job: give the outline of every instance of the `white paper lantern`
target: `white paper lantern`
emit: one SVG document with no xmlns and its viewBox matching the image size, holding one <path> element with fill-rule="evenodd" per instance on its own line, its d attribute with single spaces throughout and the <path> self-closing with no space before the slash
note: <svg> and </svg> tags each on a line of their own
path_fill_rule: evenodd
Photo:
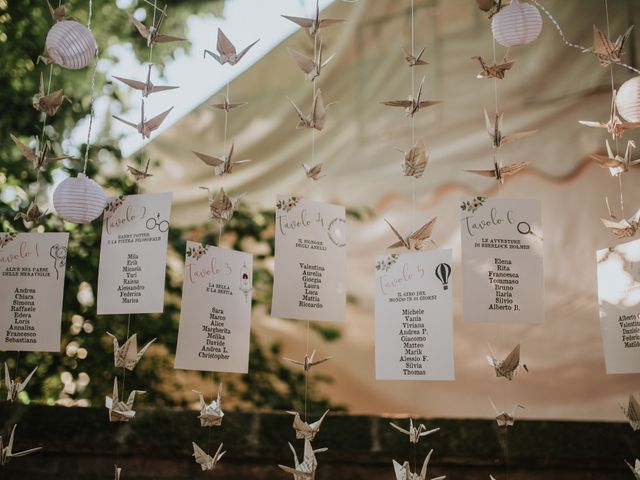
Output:
<svg viewBox="0 0 640 480">
<path fill-rule="evenodd" d="M 625 82 L 621 85 L 617 93 L 616 100 L 616 105 L 618 112 L 623 119 L 629 122 L 640 122 L 640 76 L 637 76 Z"/>
<path fill-rule="evenodd" d="M 91 31 L 85 26 L 76 21 L 64 20 L 55 24 L 49 31 L 46 39 L 45 50 L 45 55 L 47 63 L 52 63 L 67 69 L 77 70 L 86 67 L 91 61 L 95 54 L 97 46 L 96 41 Z"/>
<path fill-rule="evenodd" d="M 521 3 L 517 0 L 512 0 L 510 4 L 500 10 L 492 19 L 492 30 L 495 40 L 500 44 L 508 48 L 527 44 L 533 42 L 540 34 L 542 27 L 542 18 L 537 8 L 529 3 Z"/>
<path fill-rule="evenodd" d="M 105 208 L 106 200 L 106 196 L 102 188 L 94 181 L 87 177 L 80 172 L 77 177 L 70 177 L 61 182 L 53 194 L 53 203 L 58 215 L 65 220 L 73 223 L 82 224 L 89 223 L 100 216 Z"/>
</svg>

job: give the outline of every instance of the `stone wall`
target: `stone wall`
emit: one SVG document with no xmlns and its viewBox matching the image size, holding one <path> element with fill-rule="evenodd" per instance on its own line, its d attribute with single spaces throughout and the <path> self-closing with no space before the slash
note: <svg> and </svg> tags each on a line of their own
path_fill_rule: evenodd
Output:
<svg viewBox="0 0 640 480">
<path fill-rule="evenodd" d="M 5 403 L 0 404 L 0 426 L 5 434 L 13 423 L 18 423 L 14 451 L 43 445 L 43 451 L 15 460 L 0 470 L 1 480 L 86 480 L 113 479 L 113 463 L 124 466 L 122 480 L 172 480 L 214 478 L 219 480 L 262 479 L 286 480 L 289 476 L 277 468 L 277 463 L 292 464 L 292 458 L 286 442 L 291 441 L 301 453 L 303 443 L 294 439 L 291 416 L 279 413 L 226 413 L 222 428 L 206 429 L 200 427 L 195 411 L 141 410 L 132 424 L 108 423 L 106 409 L 12 405 Z M 623 462 L 640 456 L 640 432 L 635 432 L 625 423 L 534 421 L 517 421 L 507 436 L 491 420 L 424 419 L 429 428 L 440 427 L 441 431 L 423 440 L 416 453 L 403 435 L 388 427 L 389 418 L 335 414 L 329 414 L 314 442 L 315 447 L 329 446 L 329 452 L 318 454 L 320 464 L 316 480 L 386 480 L 395 478 L 390 459 L 414 461 L 415 453 L 420 464 L 430 447 L 435 449 L 428 478 L 446 474 L 449 479 L 487 479 L 491 472 L 497 480 L 580 479 L 632 480 L 633 476 Z M 191 440 L 214 450 L 222 440 L 228 452 L 215 472 L 201 472 L 191 456 Z M 508 451 L 508 476 L 503 459 Z M 407 420 L 395 419 L 405 425 Z"/>
</svg>

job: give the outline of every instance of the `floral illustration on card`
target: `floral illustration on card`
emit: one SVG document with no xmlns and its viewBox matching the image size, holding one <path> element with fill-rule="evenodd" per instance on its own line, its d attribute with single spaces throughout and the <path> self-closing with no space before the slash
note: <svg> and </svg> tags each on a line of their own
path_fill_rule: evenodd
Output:
<svg viewBox="0 0 640 480">
<path fill-rule="evenodd" d="M 2 248 L 12 241 L 17 236 L 17 232 L 8 232 L 10 233 L 6 233 L 1 236 L 0 237 L 0 248 Z"/>
<path fill-rule="evenodd" d="M 200 245 L 192 247 L 187 247 L 186 251 L 186 255 L 187 257 L 197 261 L 198 260 L 207 253 L 209 246 L 200 244 Z"/>
<path fill-rule="evenodd" d="M 276 204 L 276 208 L 279 210 L 284 210 L 282 211 L 288 212 L 298 205 L 298 201 L 299 203 L 299 198 L 294 196 L 292 196 L 285 200 L 278 200 Z"/>
<path fill-rule="evenodd" d="M 461 211 L 467 211 L 471 213 L 475 213 L 484 203 L 487 199 L 486 197 L 478 196 L 469 201 L 463 201 L 461 204 Z"/>
<path fill-rule="evenodd" d="M 392 266 L 396 263 L 399 257 L 399 254 L 391 254 L 384 259 L 377 261 L 376 266 L 376 270 L 379 271 L 388 272 Z"/>
<path fill-rule="evenodd" d="M 107 201 L 104 211 L 106 215 L 110 215 L 114 213 L 124 202 L 125 195 L 121 195 L 119 196 L 114 198 Z"/>
</svg>

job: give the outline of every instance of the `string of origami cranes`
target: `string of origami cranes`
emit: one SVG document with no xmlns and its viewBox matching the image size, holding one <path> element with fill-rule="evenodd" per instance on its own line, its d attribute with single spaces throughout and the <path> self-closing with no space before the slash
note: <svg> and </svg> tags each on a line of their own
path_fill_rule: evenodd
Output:
<svg viewBox="0 0 640 480">
<path fill-rule="evenodd" d="M 491 169 L 469 172 L 493 178 L 501 184 L 527 167 L 530 162 L 502 165 L 500 147 L 533 134 L 536 130 L 506 134 L 502 133 L 503 113 L 498 110 L 497 81 L 504 78 L 515 62 L 508 59 L 509 49 L 535 41 L 541 31 L 542 21 L 539 9 L 550 19 L 566 45 L 594 55 L 602 66 L 611 69 L 612 89 L 610 117 L 606 122 L 580 121 L 583 125 L 605 129 L 611 135 L 615 149 L 606 141 L 607 155 L 595 154 L 591 157 L 618 179 L 620 190 L 620 215 L 614 215 L 609 207 L 610 219 L 602 219 L 603 224 L 619 238 L 634 237 L 640 227 L 640 210 L 630 217 L 625 217 L 621 177 L 640 161 L 631 157 L 635 144 L 628 140 L 623 154 L 619 144 L 626 130 L 640 128 L 640 76 L 631 78 L 616 90 L 613 80 L 613 66 L 618 65 L 638 73 L 640 71 L 623 62 L 624 47 L 633 26 L 614 41 L 610 40 L 607 9 L 607 36 L 594 25 L 594 42 L 592 47 L 583 47 L 569 42 L 552 14 L 536 0 L 526 4 L 515 0 L 477 0 L 479 8 L 487 13 L 491 21 L 494 40 L 507 49 L 502 61 L 497 61 L 495 47 L 491 64 L 479 56 L 471 57 L 480 63 L 481 70 L 477 78 L 494 79 L 495 107 L 493 117 L 484 109 L 485 124 L 494 150 Z M 42 114 L 42 131 L 29 146 L 13 135 L 12 140 L 38 173 L 49 164 L 71 157 L 60 152 L 55 156 L 48 156 L 54 149 L 45 132 L 47 118 L 56 115 L 67 99 L 62 89 L 51 91 L 54 65 L 73 70 L 82 69 L 95 62 L 91 77 L 90 119 L 84 156 L 83 172 L 62 182 L 53 193 L 54 208 L 62 219 L 75 223 L 89 223 L 116 205 L 108 204 L 102 187 L 86 175 L 90 146 L 98 47 L 91 31 L 92 4 L 90 0 L 87 26 L 68 16 L 64 5 L 48 6 L 54 23 L 46 38 L 43 62 L 49 69 L 46 87 L 43 73 L 32 106 Z M 315 82 L 335 54 L 323 60 L 323 43 L 319 35 L 320 29 L 341 23 L 344 19 L 321 18 L 317 1 L 315 15 L 311 18 L 283 16 L 307 30 L 313 42 L 313 58 L 289 49 L 291 56 L 313 88 L 311 112 L 306 114 L 288 98 L 298 117 L 298 128 L 310 129 L 312 133 L 311 161 L 302 165 L 306 176 L 314 182 L 324 177 L 322 163 L 315 164 L 315 134 L 324 128 L 328 108 Z M 160 32 L 168 10 L 157 6 L 157 1 L 144 0 L 152 9 L 152 22 L 148 27 L 129 14 L 130 21 L 145 40 L 149 49 L 149 61 L 146 79 L 141 81 L 122 77 L 114 78 L 141 93 L 140 121 L 136 123 L 114 115 L 115 119 L 137 130 L 144 142 L 161 126 L 173 107 L 147 120 L 145 113 L 145 102 L 151 94 L 176 89 L 178 86 L 157 86 L 151 82 L 153 48 L 155 44 L 186 40 Z M 403 49 L 405 60 L 411 71 L 411 94 L 407 99 L 382 102 L 387 106 L 403 108 L 411 121 L 412 146 L 403 153 L 402 174 L 412 178 L 412 191 L 416 180 L 424 174 L 430 155 L 421 137 L 416 142 L 414 116 L 422 109 L 441 103 L 437 100 L 422 100 L 425 77 L 421 80 L 416 93 L 415 68 L 429 64 L 424 58 L 425 48 L 416 53 L 414 42 L 412 1 L 412 30 L 410 51 Z M 126 341 L 121 346 L 113 334 L 114 366 L 122 369 L 122 391 L 120 395 L 116 376 L 112 396 L 105 401 L 111 422 L 129 422 L 136 416 L 133 407 L 136 394 L 145 392 L 132 390 L 124 402 L 126 370 L 132 371 L 155 338 L 138 350 L 136 334 L 129 334 L 131 320 L 128 316 Z M 306 385 L 304 419 L 297 411 L 291 411 L 296 438 L 305 442 L 301 463 L 293 446 L 294 466 L 279 466 L 296 478 L 314 478 L 318 463 L 315 456 L 327 448 L 314 449 L 312 443 L 329 411 L 314 422 L 306 422 Z M 232 173 L 234 167 L 251 161 L 234 159 L 235 141 L 227 149 L 229 113 L 232 109 L 245 106 L 248 102 L 231 102 L 228 83 L 222 101 L 211 106 L 225 112 L 223 154 L 215 155 L 192 152 L 219 176 Z M 389 226 L 398 240 L 389 247 L 421 250 L 434 243 L 431 237 L 437 217 L 404 236 L 388 221 Z M 210 216 L 221 228 L 231 219 L 241 197 L 231 199 L 221 187 L 215 194 L 205 187 L 208 191 Z M 216 51 L 204 50 L 221 65 L 235 66 L 258 40 L 239 51 L 219 28 Z M 486 358 L 497 376 L 511 381 L 521 369 L 528 370 L 520 361 L 520 344 L 502 361 L 493 352 Z M 207 404 L 202 393 L 198 392 L 200 407 L 199 419 L 202 427 L 220 426 L 224 415 L 221 404 L 222 388 L 220 383 L 216 399 Z M 412 473 L 409 462 L 392 462 L 397 480 L 426 480 L 428 464 L 432 454 L 430 449 L 419 473 Z M 222 442 L 212 457 L 193 441 L 194 458 L 204 471 L 213 471 L 224 454 Z M 6 362 L 4 368 L 7 400 L 14 402 L 36 372 L 37 367 L 22 381 L 11 376 Z M 0 436 L 0 467 L 11 460 L 38 451 L 41 447 L 15 452 L 11 451 L 17 425 L 13 425 L 6 447 Z M 393 428 L 408 436 L 410 444 L 416 448 L 421 438 L 437 432 L 438 428 L 428 430 L 422 423 L 416 428 L 410 418 L 408 430 L 393 423 Z M 628 406 L 622 408 L 633 430 L 640 430 L 640 402 L 630 394 Z M 15 215 L 27 226 L 38 225 L 44 214 L 33 200 L 25 211 Z M 516 410 L 523 406 L 517 403 L 510 412 L 501 412 L 490 399 L 498 426 L 506 428 L 514 426 Z M 312 367 L 325 362 L 332 357 L 317 359 L 308 347 L 303 361 L 287 359 L 303 367 L 305 378 Z M 148 158 L 143 170 L 127 164 L 127 170 L 137 182 L 151 176 Z M 627 464 L 636 477 L 640 479 L 640 461 L 636 460 L 635 465 Z M 115 479 L 120 478 L 122 467 L 115 466 Z"/>
</svg>

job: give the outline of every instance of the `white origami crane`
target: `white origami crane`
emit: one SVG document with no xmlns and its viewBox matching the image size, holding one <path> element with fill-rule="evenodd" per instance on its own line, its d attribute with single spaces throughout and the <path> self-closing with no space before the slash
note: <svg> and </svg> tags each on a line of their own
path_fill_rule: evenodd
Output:
<svg viewBox="0 0 640 480">
<path fill-rule="evenodd" d="M 524 409 L 524 405 L 518 404 L 514 405 L 513 410 L 509 413 L 505 411 L 499 411 L 490 396 L 489 401 L 496 415 L 495 418 L 499 427 L 504 427 L 506 428 L 514 425 L 515 421 L 515 415 L 519 407 L 520 408 Z"/>
<path fill-rule="evenodd" d="M 317 461 L 314 453 L 319 453 L 327 451 L 327 448 L 313 449 L 309 440 L 305 438 L 304 451 L 304 455 L 303 462 L 299 462 L 296 452 L 290 442 L 289 446 L 293 454 L 295 467 L 290 467 L 282 465 L 277 465 L 284 471 L 293 475 L 294 480 L 314 480 L 317 467 Z"/>
<path fill-rule="evenodd" d="M 114 465 L 115 469 L 115 471 L 114 480 L 120 480 L 122 468 L 117 466 L 118 465 Z"/>
<path fill-rule="evenodd" d="M 416 429 L 414 426 L 413 421 L 410 417 L 409 431 L 397 425 L 392 422 L 389 423 L 393 428 L 404 434 L 408 435 L 410 443 L 415 444 L 419 443 L 420 438 L 427 436 L 436 432 L 440 430 L 440 428 L 436 428 L 428 431 L 424 424 L 420 424 Z"/>
<path fill-rule="evenodd" d="M 12 428 L 9 440 L 6 446 L 4 445 L 2 437 L 0 435 L 0 466 L 4 466 L 8 464 L 12 458 L 22 457 L 35 452 L 42 449 L 42 447 L 38 447 L 27 450 L 20 452 L 12 452 L 15 432 L 17 424 Z"/>
<path fill-rule="evenodd" d="M 4 365 L 5 381 L 5 385 L 7 389 L 7 401 L 12 402 L 16 400 L 18 394 L 23 391 L 26 387 L 28 383 L 36 371 L 38 367 L 35 367 L 27 377 L 21 382 L 16 378 L 15 380 L 11 379 L 9 369 L 7 364 L 5 361 Z"/>
<path fill-rule="evenodd" d="M 296 432 L 296 439 L 305 439 L 311 441 L 313 441 L 316 435 L 319 431 L 322 423 L 324 419 L 329 412 L 328 409 L 316 422 L 308 423 L 302 420 L 298 412 L 294 411 L 288 411 L 286 412 L 294 416 L 293 427 Z"/>
<path fill-rule="evenodd" d="M 116 76 L 112 77 L 134 89 L 142 92 L 142 96 L 146 98 L 153 93 L 165 91 L 180 88 L 176 86 L 162 86 L 154 85 L 151 80 L 151 70 L 153 65 L 149 63 L 148 70 L 146 80 L 145 82 L 140 81 Z"/>
<path fill-rule="evenodd" d="M 203 450 L 194 442 L 192 442 L 193 449 L 194 451 L 193 456 L 195 457 L 195 461 L 201 466 L 202 471 L 213 471 L 222 457 L 227 451 L 221 451 L 224 445 L 221 443 L 213 457 L 209 455 Z"/>
<path fill-rule="evenodd" d="M 640 460 L 636 458 L 635 462 L 635 466 L 632 465 L 625 460 L 625 462 L 628 466 L 634 475 L 637 480 L 640 480 Z"/>
<path fill-rule="evenodd" d="M 393 464 L 396 477 L 396 480 L 427 480 L 427 473 L 428 463 L 433 452 L 433 448 L 425 458 L 420 474 L 411 472 L 409 462 L 406 461 L 401 465 L 393 459 Z M 439 476 L 430 480 L 442 480 L 446 478 L 446 476 Z"/>
<path fill-rule="evenodd" d="M 204 394 L 195 390 L 192 391 L 199 395 L 200 405 L 200 415 L 198 416 L 202 427 L 220 426 L 221 425 L 224 414 L 221 407 L 222 384 L 220 384 L 217 395 L 217 399 L 213 401 L 208 405 L 206 403 L 204 399 Z"/>
<path fill-rule="evenodd" d="M 327 357 L 318 360 L 314 360 L 315 355 L 316 351 L 314 349 L 311 355 L 305 355 L 304 360 L 300 361 L 284 357 L 284 359 L 294 364 L 303 366 L 304 372 L 308 372 L 313 366 L 323 363 L 331 359 L 333 357 Z"/>
<path fill-rule="evenodd" d="M 634 431 L 640 430 L 640 402 L 631 394 L 630 394 L 627 408 L 621 405 L 621 408 L 628 420 L 630 425 Z"/>
<path fill-rule="evenodd" d="M 494 368 L 497 377 L 504 377 L 511 381 L 518 372 L 520 368 L 520 346 L 518 343 L 504 361 L 498 361 L 490 347 L 491 355 L 486 357 L 487 363 Z M 526 365 L 522 364 L 522 368 L 528 372 L 528 369 Z"/>
<path fill-rule="evenodd" d="M 608 168 L 612 176 L 616 176 L 628 172 L 631 166 L 634 166 L 640 164 L 640 159 L 631 160 L 632 149 L 636 147 L 635 142 L 628 140 L 624 156 L 618 154 L 614 154 L 607 138 L 606 143 L 607 155 L 595 154 L 590 154 L 589 156 L 596 161 L 601 168 Z"/>
<path fill-rule="evenodd" d="M 114 352 L 114 363 L 116 368 L 125 368 L 128 370 L 133 371 L 135 367 L 151 344 L 156 340 L 156 337 L 139 350 L 137 346 L 137 334 L 131 335 L 121 347 L 117 339 L 113 334 L 106 332 L 113 340 Z"/>
<path fill-rule="evenodd" d="M 141 119 L 139 123 L 131 122 L 113 114 L 113 118 L 133 128 L 145 138 L 150 138 L 151 133 L 160 127 L 160 126 L 172 110 L 175 107 L 172 107 L 167 110 L 148 120 L 146 119 L 144 109 L 144 100 L 141 105 Z"/>
<path fill-rule="evenodd" d="M 105 405 L 109 412 L 109 422 L 128 422 L 135 417 L 136 413 L 133 409 L 133 406 L 136 394 L 142 394 L 146 393 L 145 391 L 133 390 L 130 394 L 126 403 L 119 400 L 117 377 L 114 380 L 114 384 L 112 397 L 105 397 Z"/>
<path fill-rule="evenodd" d="M 312 37 L 316 35 L 319 29 L 331 26 L 345 21 L 345 19 L 324 18 L 320 18 L 319 0 L 317 0 L 315 18 L 307 18 L 283 15 L 281 16 L 295 23 L 301 27 L 307 29 Z"/>
<path fill-rule="evenodd" d="M 243 57 L 259 40 L 259 39 L 249 45 L 239 52 L 234 45 L 222 31 L 219 27 L 218 29 L 217 36 L 217 44 L 216 46 L 218 54 L 206 49 L 204 51 L 204 58 L 208 54 L 211 56 L 222 65 L 228 63 L 233 66 L 237 64 Z"/>
</svg>

